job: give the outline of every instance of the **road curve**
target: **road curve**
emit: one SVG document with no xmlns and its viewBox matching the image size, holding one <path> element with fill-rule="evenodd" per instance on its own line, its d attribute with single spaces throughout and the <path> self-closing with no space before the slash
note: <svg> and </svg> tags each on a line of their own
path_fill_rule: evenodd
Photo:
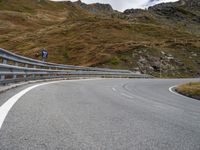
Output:
<svg viewBox="0 0 200 150">
<path fill-rule="evenodd" d="M 6 117 L 0 130 L 0 150 L 91 150 L 200 150 L 200 101 L 177 95 L 169 91 L 169 87 L 182 83 L 196 80 L 192 79 L 183 80 L 157 79 L 98 79 L 96 80 L 79 81 L 73 82 L 65 81 L 36 87 L 21 97 L 11 109 Z M 0 107 L 4 103 L 13 92 L 8 93 L 0 96 Z"/>
</svg>

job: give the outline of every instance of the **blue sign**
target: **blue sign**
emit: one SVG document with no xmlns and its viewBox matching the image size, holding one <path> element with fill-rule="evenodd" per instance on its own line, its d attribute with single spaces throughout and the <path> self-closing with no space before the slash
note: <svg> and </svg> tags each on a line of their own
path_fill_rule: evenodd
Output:
<svg viewBox="0 0 200 150">
<path fill-rule="evenodd" d="M 44 48 L 42 51 L 42 57 L 43 59 L 47 59 L 48 57 L 48 53 Z"/>
</svg>

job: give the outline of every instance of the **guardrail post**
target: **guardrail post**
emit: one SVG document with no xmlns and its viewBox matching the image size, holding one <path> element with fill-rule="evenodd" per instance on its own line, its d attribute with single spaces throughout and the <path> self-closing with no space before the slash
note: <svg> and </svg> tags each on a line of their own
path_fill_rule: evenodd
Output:
<svg viewBox="0 0 200 150">
<path fill-rule="evenodd" d="M 14 76 L 13 74 L 13 79 L 16 79 L 17 77 L 16 73 Z M 15 66 L 18 66 L 18 62 L 15 62 Z"/>
<path fill-rule="evenodd" d="M 35 79 L 35 74 L 32 74 L 32 78 Z M 33 68 L 36 69 L 36 65 L 33 65 Z"/>
<path fill-rule="evenodd" d="M 51 78 L 51 74 L 49 73 L 48 72 L 48 77 Z M 51 70 L 51 67 L 49 67 L 49 70 Z"/>
<path fill-rule="evenodd" d="M 7 59 L 3 59 L 2 63 L 5 64 L 7 64 Z"/>
<path fill-rule="evenodd" d="M 4 80 L 5 79 L 5 75 L 1 75 L 0 78 L 0 80 Z M 2 63 L 5 64 L 7 64 L 7 59 L 3 59 Z"/>
<path fill-rule="evenodd" d="M 0 78 L 0 80 L 4 80 L 5 79 L 5 75 L 1 75 Z"/>
<path fill-rule="evenodd" d="M 25 70 L 24 78 L 27 78 L 27 75 Z M 28 64 L 25 64 L 25 68 L 28 68 Z"/>
</svg>

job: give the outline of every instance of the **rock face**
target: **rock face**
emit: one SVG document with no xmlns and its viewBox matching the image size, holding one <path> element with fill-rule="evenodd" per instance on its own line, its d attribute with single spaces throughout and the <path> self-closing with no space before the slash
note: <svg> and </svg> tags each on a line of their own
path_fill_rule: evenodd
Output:
<svg viewBox="0 0 200 150">
<path fill-rule="evenodd" d="M 154 10 L 154 11 L 158 10 L 165 11 L 168 7 L 168 9 L 171 8 L 175 8 L 173 9 L 179 8 L 188 9 L 186 10 L 195 11 L 200 11 L 200 0 L 180 0 L 176 2 L 163 3 L 159 4 L 149 7 L 149 10 Z M 128 14 L 133 13 L 131 14 L 137 13 L 143 11 L 140 9 L 128 9 L 123 12 L 126 14 Z"/>
<path fill-rule="evenodd" d="M 153 13 L 150 11 L 156 11 L 167 12 L 171 10 L 181 9 L 185 9 L 183 10 L 182 11 L 186 13 L 186 11 L 195 12 L 200 12 L 200 0 L 180 0 L 176 2 L 164 3 L 159 4 L 149 7 L 148 10 L 149 10 L 148 13 Z M 141 9 L 128 9 L 124 11 L 124 14 L 136 14 L 134 13 L 144 12 Z"/>
<path fill-rule="evenodd" d="M 173 20 L 177 22 L 188 24 L 189 23 L 194 24 L 194 26 L 199 24 L 200 22 L 200 0 L 181 0 L 175 3 L 167 3 L 159 4 L 155 6 L 149 8 L 149 12 L 153 14 L 157 15 L 164 18 L 168 20 Z M 190 28 L 194 28 L 192 25 Z"/>
<path fill-rule="evenodd" d="M 194 9 L 200 11 L 199 7 L 200 9 L 200 0 L 181 0 L 176 3 L 180 6 L 183 6 L 187 8 L 190 8 L 194 10 Z"/>
<path fill-rule="evenodd" d="M 92 13 L 99 14 L 109 14 L 114 13 L 114 11 L 111 5 L 109 4 L 94 3 L 92 4 L 86 4 L 82 2 L 80 1 L 82 0 L 77 0 L 79 1 L 74 2 L 74 4 L 79 6 L 84 9 Z"/>
<path fill-rule="evenodd" d="M 124 14 L 128 15 L 129 14 L 138 14 L 144 12 L 146 10 L 140 9 L 128 9 L 124 11 Z"/>
<path fill-rule="evenodd" d="M 167 7 L 175 7 L 173 8 L 181 7 L 187 9 L 191 11 L 196 11 L 194 10 L 200 11 L 200 0 L 181 0 L 173 3 L 172 2 L 170 3 L 163 3 L 150 7 L 150 9 L 157 10 L 155 9 L 160 9 L 160 10 Z"/>
<path fill-rule="evenodd" d="M 155 22 L 162 22 L 162 24 L 165 24 L 170 26 L 177 27 L 177 24 L 179 24 L 189 32 L 200 33 L 200 24 L 199 26 L 200 20 L 200 0 L 180 0 L 180 1 L 168 3 L 164 3 L 158 4 L 154 6 L 149 7 L 148 10 L 129 9 L 124 11 L 124 15 L 128 16 L 127 18 L 131 21 L 140 20 L 144 21 L 146 17 L 146 21 L 148 19 Z"/>
</svg>

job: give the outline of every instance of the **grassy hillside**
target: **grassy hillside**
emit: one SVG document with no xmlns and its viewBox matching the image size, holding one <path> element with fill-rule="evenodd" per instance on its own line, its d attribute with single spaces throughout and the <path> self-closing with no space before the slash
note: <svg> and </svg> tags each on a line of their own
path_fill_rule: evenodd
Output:
<svg viewBox="0 0 200 150">
<path fill-rule="evenodd" d="M 69 2 L 56 3 L 45 0 L 38 1 L 36 0 L 0 0 L 0 47 L 25 56 L 31 57 L 36 59 L 40 59 L 40 50 L 45 47 L 49 52 L 49 57 L 48 61 L 59 63 L 78 65 L 116 68 L 125 69 L 136 70 L 158 76 L 160 72 L 166 76 L 171 77 L 200 76 L 200 39 L 198 34 L 194 34 L 178 27 L 170 26 L 153 21 L 146 20 L 142 21 L 131 21 L 117 17 L 103 16 L 92 14 L 77 6 Z"/>
</svg>

